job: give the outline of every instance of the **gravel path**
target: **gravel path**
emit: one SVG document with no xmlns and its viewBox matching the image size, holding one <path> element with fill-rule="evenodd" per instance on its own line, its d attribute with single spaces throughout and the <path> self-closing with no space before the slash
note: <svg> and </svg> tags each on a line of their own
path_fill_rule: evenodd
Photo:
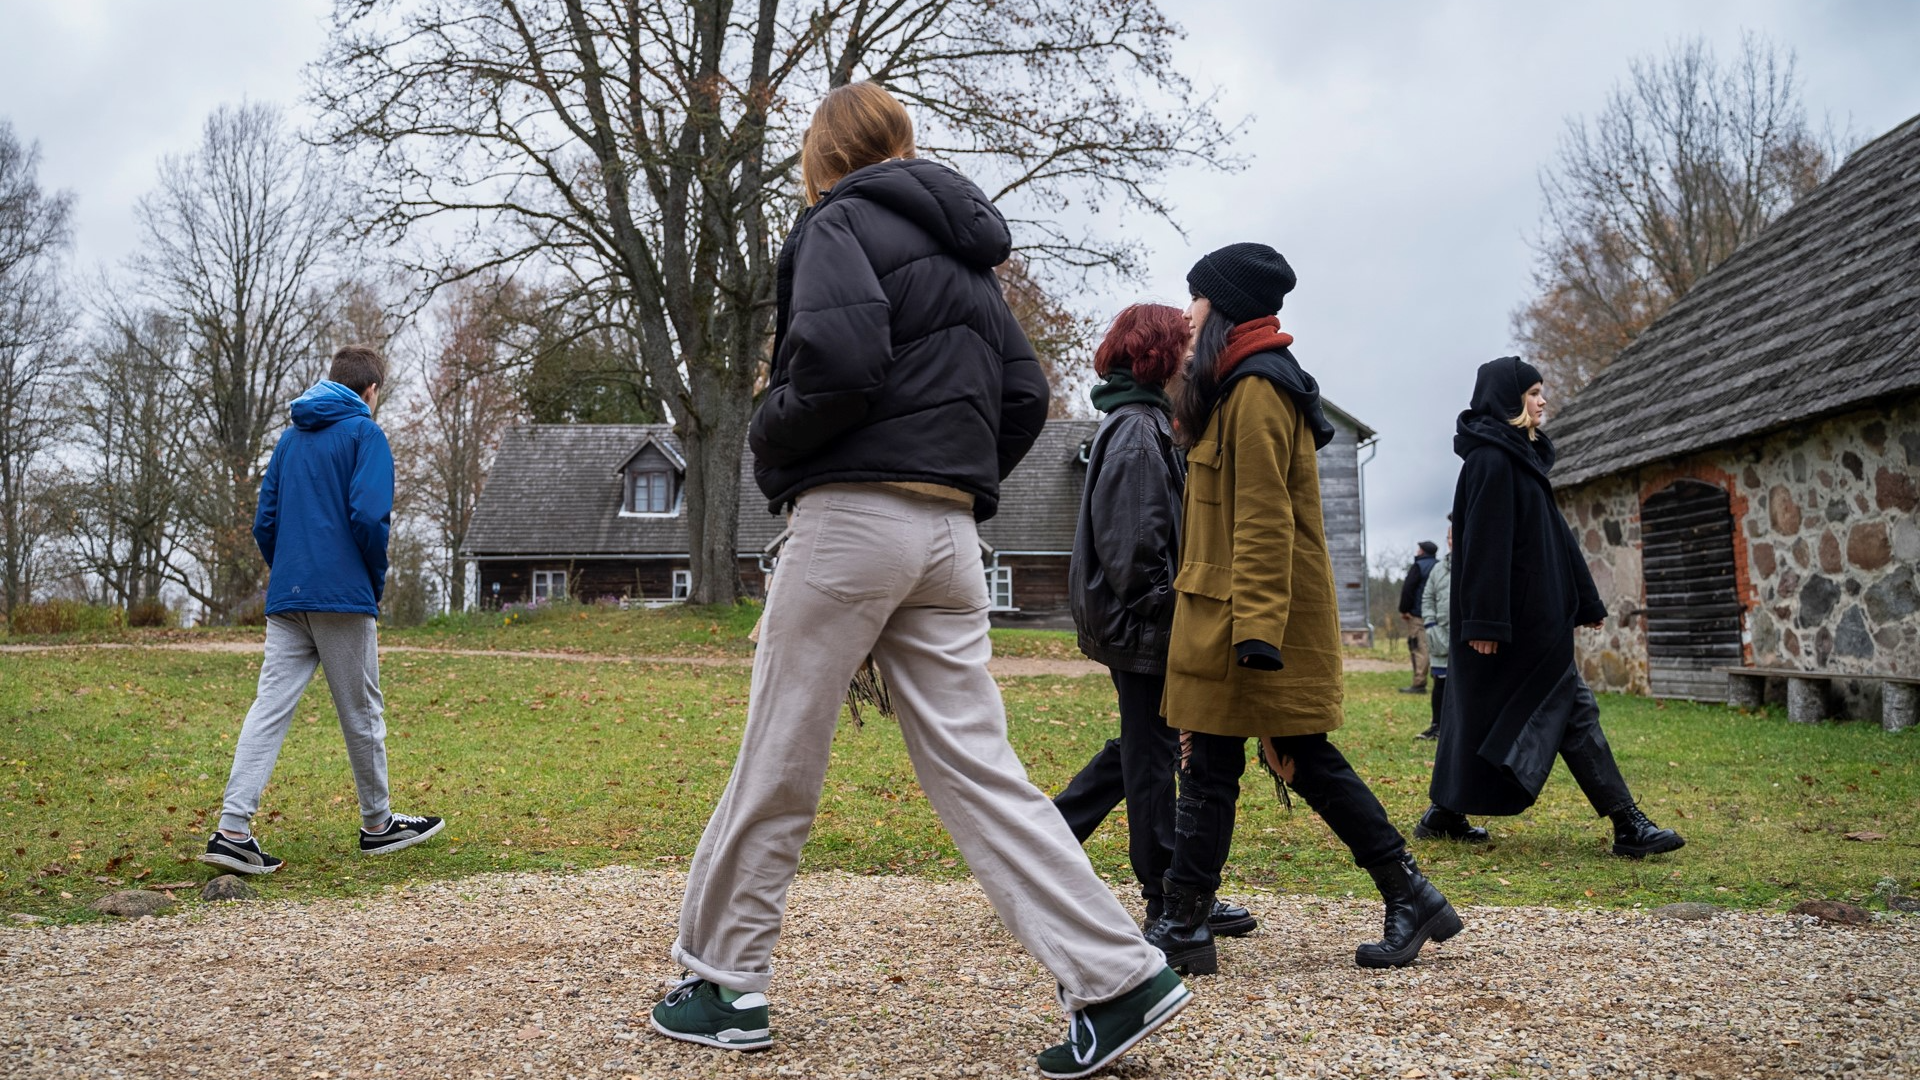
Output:
<svg viewBox="0 0 1920 1080">
<path fill-rule="evenodd" d="M 193 905 L 190 914 L 121 924 L 0 930 L 0 1075 L 40 1077 L 991 1077 L 1033 1075 L 1031 1054 L 1063 1032 L 1048 978 L 1012 944 L 973 884 L 812 874 L 795 884 L 773 992 L 775 1049 L 742 1055 L 666 1041 L 647 1029 L 645 1011 L 675 973 L 665 956 L 684 878 L 663 869 L 609 868 L 575 876 L 499 875 L 396 891 L 367 901 Z M 1352 966 L 1351 945 L 1379 929 L 1373 904 L 1252 896 L 1266 929 L 1223 946 L 1224 974 L 1196 980 L 1195 1006 L 1105 1074 L 1126 1077 L 1638 1077 L 1729 1078 L 1843 1075 L 1889 1080 L 1920 1075 L 1920 918 L 1886 918 L 1869 928 L 1832 928 L 1803 917 L 1742 913 L 1683 923 L 1637 913 L 1489 907 L 1465 912 L 1469 931 L 1403 972 L 1366 973 Z"/>
</svg>

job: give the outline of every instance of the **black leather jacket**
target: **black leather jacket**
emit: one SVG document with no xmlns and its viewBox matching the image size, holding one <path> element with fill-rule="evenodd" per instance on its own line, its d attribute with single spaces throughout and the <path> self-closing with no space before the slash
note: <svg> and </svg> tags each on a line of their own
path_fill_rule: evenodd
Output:
<svg viewBox="0 0 1920 1080">
<path fill-rule="evenodd" d="M 1174 449 L 1169 416 L 1151 404 L 1135 403 L 1120 406 L 1106 418 L 1093 436 L 1069 575 L 1070 601 L 1082 652 L 1113 669 L 1143 674 L 1164 674 L 1174 606 L 1173 581 L 1178 569 L 1180 517 L 1185 475 L 1183 457 Z"/>
</svg>

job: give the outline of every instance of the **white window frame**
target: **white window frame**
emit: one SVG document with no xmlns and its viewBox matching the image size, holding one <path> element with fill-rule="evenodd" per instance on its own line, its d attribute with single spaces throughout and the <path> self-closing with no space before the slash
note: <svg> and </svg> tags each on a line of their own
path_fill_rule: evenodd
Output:
<svg viewBox="0 0 1920 1080">
<path fill-rule="evenodd" d="M 529 599 L 535 603 L 544 601 L 549 602 L 567 598 L 567 570 L 534 570 L 532 574 Z"/>
<path fill-rule="evenodd" d="M 984 572 L 989 596 L 989 611 L 1011 611 L 1018 610 L 1014 604 L 1012 566 L 1002 566 L 997 564 L 987 566 Z"/>
<path fill-rule="evenodd" d="M 672 573 L 670 598 L 675 601 L 687 601 L 691 595 L 692 577 L 690 569 L 674 569 Z"/>
</svg>

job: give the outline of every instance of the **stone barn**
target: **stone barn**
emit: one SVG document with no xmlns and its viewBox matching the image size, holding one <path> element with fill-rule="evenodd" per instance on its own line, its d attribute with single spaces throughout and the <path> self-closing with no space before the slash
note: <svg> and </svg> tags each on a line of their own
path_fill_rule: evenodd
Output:
<svg viewBox="0 0 1920 1080">
<path fill-rule="evenodd" d="M 1596 689 L 1704 700 L 1727 700 L 1730 682 L 1737 695 L 1765 687 L 1771 697 L 1810 694 L 1794 715 L 1807 719 L 1826 708 L 1861 716 L 1879 715 L 1883 696 L 1910 701 L 1920 673 L 1920 356 L 1920 117 L 1858 150 L 1834 176 L 1709 274 L 1648 329 L 1552 421 L 1560 455 L 1554 487 L 1612 614 L 1602 631 L 1580 631 L 1581 670 Z"/>
<path fill-rule="evenodd" d="M 686 598 L 692 584 L 682 481 L 686 469 L 670 425 L 526 425 L 511 429 L 502 441 L 460 551 L 478 565 L 478 602 L 489 606 L 561 598 L 669 603 Z M 1001 625 L 1070 626 L 1067 573 L 1085 471 L 1085 454 L 1096 420 L 1050 420 L 1026 458 L 1003 484 L 998 514 L 979 528 L 994 621 Z M 1359 451 L 1376 433 L 1336 406 L 1326 405 L 1337 436 L 1319 455 L 1324 514 L 1339 594 L 1343 635 L 1368 642 L 1363 499 Z M 753 481 L 750 451 L 742 466 L 737 565 L 745 593 L 764 597 L 769 545 L 782 534 L 784 518 L 770 514 Z"/>
</svg>

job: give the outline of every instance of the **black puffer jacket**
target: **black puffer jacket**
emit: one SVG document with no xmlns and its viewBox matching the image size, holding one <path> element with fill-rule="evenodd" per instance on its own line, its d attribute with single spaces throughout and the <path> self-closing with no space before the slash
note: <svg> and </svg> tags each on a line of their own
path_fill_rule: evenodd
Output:
<svg viewBox="0 0 1920 1080">
<path fill-rule="evenodd" d="M 845 482 L 912 481 L 947 485 L 973 493 L 978 520 L 994 516 L 1000 482 L 1030 449 L 1046 417 L 1049 388 L 1032 348 L 1008 307 L 992 270 L 1011 252 L 1005 220 L 978 187 L 959 174 L 932 162 L 907 158 L 869 166 L 844 177 L 801 221 L 781 252 L 775 349 L 769 389 L 749 429 L 756 479 L 775 513 L 812 486 Z"/>
<path fill-rule="evenodd" d="M 1092 439 L 1069 576 L 1070 603 L 1083 653 L 1112 669 L 1144 674 L 1164 674 L 1174 606 L 1173 581 L 1178 571 L 1179 527 L 1184 485 L 1184 464 L 1174 448 L 1168 414 L 1154 405 L 1137 403 L 1121 406 L 1106 417 Z"/>
</svg>

